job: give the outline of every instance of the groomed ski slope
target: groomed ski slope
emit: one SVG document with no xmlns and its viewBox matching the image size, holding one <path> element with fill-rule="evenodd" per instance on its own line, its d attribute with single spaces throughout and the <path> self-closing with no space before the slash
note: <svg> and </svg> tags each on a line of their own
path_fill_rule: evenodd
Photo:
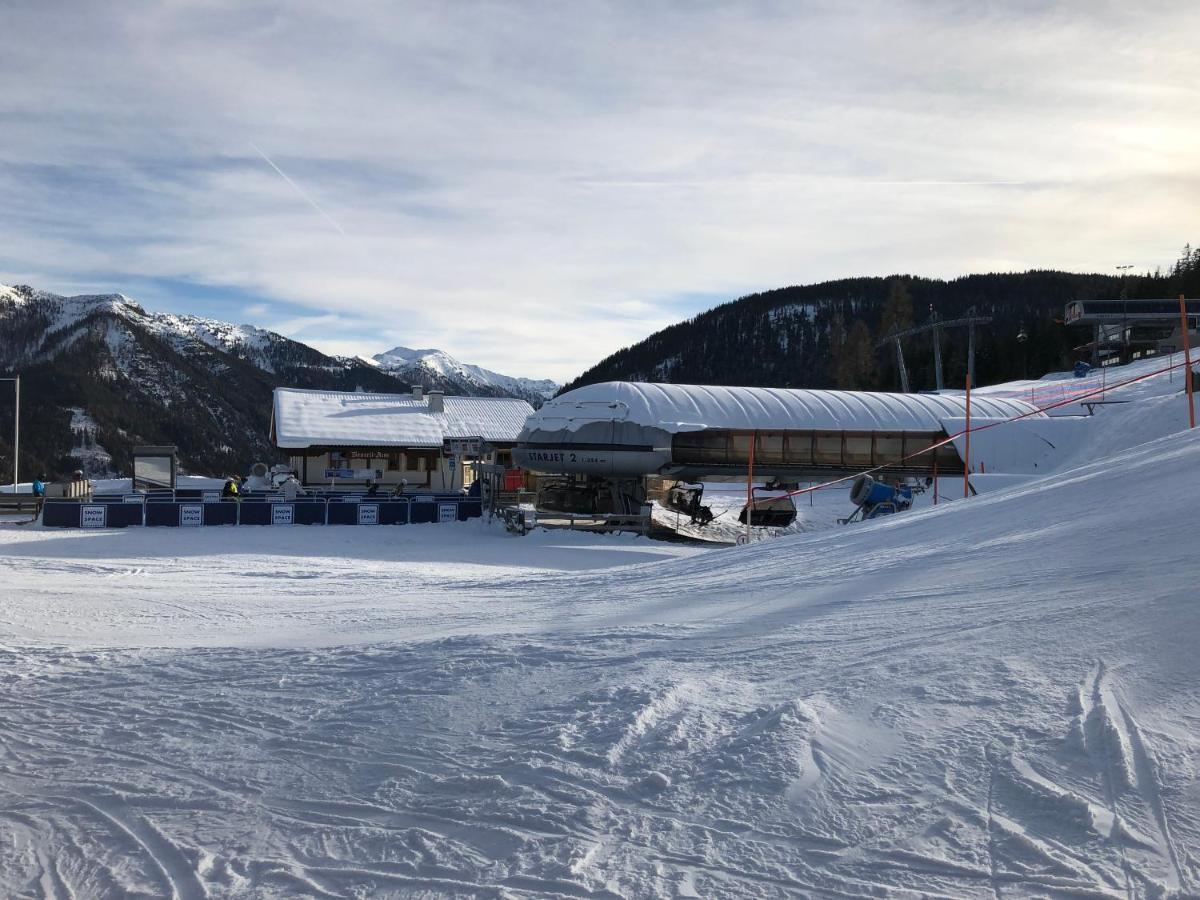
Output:
<svg viewBox="0 0 1200 900">
<path fill-rule="evenodd" d="M 488 537 L 471 526 L 382 529 L 205 530 L 191 535 L 149 530 L 87 534 L 3 529 L 0 557 L 0 893 L 7 896 L 630 897 L 1200 897 L 1200 680 L 1196 518 L 1200 505 L 1200 436 L 1175 432 L 1044 479 L 874 523 L 701 552 L 626 539 Z M 1115 445 L 1125 445 L 1149 407 L 1108 407 Z M 1162 431 L 1185 417 L 1180 397 L 1147 397 Z M 612 565 L 642 552 L 656 556 L 633 566 Z"/>
</svg>

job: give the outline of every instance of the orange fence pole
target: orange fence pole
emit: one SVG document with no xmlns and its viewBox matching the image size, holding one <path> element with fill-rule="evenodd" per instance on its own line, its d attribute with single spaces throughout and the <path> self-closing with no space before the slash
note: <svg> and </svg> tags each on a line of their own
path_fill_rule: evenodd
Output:
<svg viewBox="0 0 1200 900">
<path fill-rule="evenodd" d="M 1184 368 L 1189 420 L 1189 428 L 1196 428 L 1195 416 L 1193 379 L 1192 374 L 1185 296 L 1180 293 L 1179 298 L 1184 355 L 1185 363 Z"/>
<path fill-rule="evenodd" d="M 966 417 L 964 437 L 965 441 L 964 460 L 964 498 L 969 497 L 970 449 L 971 427 L 970 421 L 971 417 L 971 378 L 969 372 L 966 377 Z"/>
<path fill-rule="evenodd" d="M 784 493 L 780 497 L 793 497 L 814 492 L 852 481 L 861 474 L 873 474 L 893 466 L 935 451 L 942 447 L 951 445 L 959 438 L 969 433 L 966 429 L 936 441 L 921 449 L 888 463 L 882 463 L 846 476 Z M 1100 395 L 1101 389 L 1095 388 L 1061 401 L 1054 402 L 1005 419 L 988 421 L 971 429 L 971 431 L 982 431 L 1007 425 Z M 1184 366 L 1184 362 L 1176 363 L 1171 362 L 1168 366 L 1116 382 L 1113 389 L 1120 388 L 1171 372 L 1175 369 Z"/>
<path fill-rule="evenodd" d="M 751 432 L 748 463 L 747 486 L 746 530 L 745 534 L 748 543 L 750 539 L 753 508 L 753 473 L 754 455 L 756 440 L 756 432 Z"/>
<path fill-rule="evenodd" d="M 938 480 L 937 457 L 936 450 L 934 451 L 933 466 L 933 505 L 937 505 L 938 501 Z"/>
</svg>

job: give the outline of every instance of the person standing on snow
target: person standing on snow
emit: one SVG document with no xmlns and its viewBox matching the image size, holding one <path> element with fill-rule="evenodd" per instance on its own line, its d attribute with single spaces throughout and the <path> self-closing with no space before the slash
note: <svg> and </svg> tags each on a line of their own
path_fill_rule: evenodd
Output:
<svg viewBox="0 0 1200 900">
<path fill-rule="evenodd" d="M 33 481 L 31 486 L 33 496 L 38 497 L 45 497 L 45 475 L 39 474 Z"/>
<path fill-rule="evenodd" d="M 287 479 L 281 486 L 281 490 L 284 496 L 285 500 L 291 502 L 296 500 L 298 496 L 305 496 L 306 494 L 302 486 L 296 478 L 293 476 Z"/>
</svg>

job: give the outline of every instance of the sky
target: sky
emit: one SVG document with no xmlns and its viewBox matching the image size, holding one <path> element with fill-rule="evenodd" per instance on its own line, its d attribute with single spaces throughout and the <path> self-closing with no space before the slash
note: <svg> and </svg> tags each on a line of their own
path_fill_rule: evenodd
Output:
<svg viewBox="0 0 1200 900">
<path fill-rule="evenodd" d="M 908 273 L 939 277 L 1036 268 L 1115 272 L 1115 266 L 1168 267 L 1186 241 L 1200 242 L 1199 3 L 899 2 L 418 3 L 297 0 L 285 3 L 0 0 L 0 281 L 64 293 L 123 292 L 153 310 L 194 313 L 271 328 L 331 353 L 371 355 L 397 345 L 435 348 L 506 374 L 567 380 L 621 347 L 713 305 L 755 291 L 849 276 Z"/>
</svg>

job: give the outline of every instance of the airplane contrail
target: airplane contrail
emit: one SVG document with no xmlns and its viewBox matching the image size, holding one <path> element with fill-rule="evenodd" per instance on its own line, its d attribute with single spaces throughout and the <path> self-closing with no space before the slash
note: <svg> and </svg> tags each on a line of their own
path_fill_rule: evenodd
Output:
<svg viewBox="0 0 1200 900">
<path fill-rule="evenodd" d="M 248 143 L 264 160 L 275 171 L 332 226 L 343 236 L 347 236 L 341 226 L 327 214 L 315 200 L 310 196 L 285 173 L 259 148 L 252 142 Z"/>
<path fill-rule="evenodd" d="M 977 180 L 967 179 L 959 180 L 913 179 L 891 180 L 812 178 L 722 178 L 700 179 L 623 179 L 579 178 L 576 182 L 591 187 L 669 188 L 686 187 L 774 187 L 825 183 L 877 186 L 1025 186 L 1028 182 L 1017 180 Z"/>
</svg>

